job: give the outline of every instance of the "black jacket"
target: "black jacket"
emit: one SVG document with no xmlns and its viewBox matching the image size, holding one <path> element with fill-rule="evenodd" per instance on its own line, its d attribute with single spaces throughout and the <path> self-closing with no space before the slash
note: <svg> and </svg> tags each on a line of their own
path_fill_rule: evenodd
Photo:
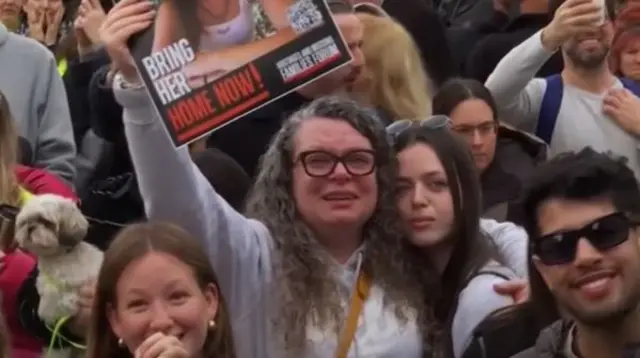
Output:
<svg viewBox="0 0 640 358">
<path fill-rule="evenodd" d="M 81 61 L 78 59 L 73 59 L 69 61 L 67 70 L 63 77 L 65 88 L 67 95 L 70 112 L 74 135 L 75 143 L 80 143 L 86 132 L 90 127 L 90 120 L 91 112 L 88 95 L 91 79 L 94 73 L 101 67 L 110 62 L 104 50 L 99 50 L 90 54 Z"/>
<path fill-rule="evenodd" d="M 538 164 L 546 160 L 547 154 L 547 147 L 545 143 L 535 137 L 520 131 L 501 126 L 498 132 L 495 157 L 491 165 L 481 174 L 481 181 L 483 212 L 483 217 L 490 218 L 500 221 L 509 221 L 519 224 L 523 221 L 523 214 L 518 202 L 518 198 L 526 182 L 533 172 Z"/>
</svg>

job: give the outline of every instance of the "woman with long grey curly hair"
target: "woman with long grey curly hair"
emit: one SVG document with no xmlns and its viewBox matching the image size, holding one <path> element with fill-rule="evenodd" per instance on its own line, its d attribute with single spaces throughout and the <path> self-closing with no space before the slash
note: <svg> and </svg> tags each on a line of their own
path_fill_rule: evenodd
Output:
<svg viewBox="0 0 640 358">
<path fill-rule="evenodd" d="M 398 224 L 400 220 L 396 210 L 395 183 L 397 164 L 385 136 L 383 127 L 374 113 L 350 101 L 338 98 L 323 98 L 292 115 L 276 136 L 262 160 L 260 172 L 248 202 L 247 214 L 265 224 L 271 233 L 278 255 L 275 267 L 278 279 L 273 288 L 282 305 L 276 322 L 285 334 L 286 344 L 300 349 L 309 333 L 297 328 L 310 326 L 323 331 L 339 333 L 346 313 L 344 307 L 345 300 L 355 287 L 358 274 L 365 274 L 384 295 L 372 295 L 367 299 L 379 303 L 395 315 L 394 319 L 367 317 L 367 325 L 386 325 L 391 333 L 398 324 L 393 320 L 397 318 L 403 326 L 408 320 L 406 307 L 421 309 L 424 303 L 413 274 L 407 270 L 409 261 L 405 233 Z M 386 343 L 383 330 L 354 342 L 362 350 L 378 348 Z M 409 357 L 402 339 L 396 338 L 397 350 L 381 351 L 398 356 Z M 342 273 L 335 261 L 347 268 Z"/>
<path fill-rule="evenodd" d="M 396 160 L 388 143 L 383 125 L 374 113 L 352 101 L 336 98 L 319 99 L 292 115 L 274 139 L 264 156 L 255 187 L 248 201 L 247 216 L 238 213 L 221 198 L 193 164 L 186 150 L 175 150 L 142 86 L 129 83 L 119 75 L 114 79 L 114 92 L 124 111 L 125 130 L 148 217 L 155 220 L 166 220 L 178 224 L 203 240 L 215 269 L 219 274 L 221 291 L 228 303 L 239 357 L 248 358 L 330 357 L 349 358 L 376 356 L 418 358 L 423 356 L 422 336 L 427 327 L 416 322 L 429 322 L 419 318 L 427 315 L 426 295 L 430 275 L 426 272 L 413 272 L 411 262 L 419 256 L 411 251 L 397 211 L 395 193 Z"/>
</svg>

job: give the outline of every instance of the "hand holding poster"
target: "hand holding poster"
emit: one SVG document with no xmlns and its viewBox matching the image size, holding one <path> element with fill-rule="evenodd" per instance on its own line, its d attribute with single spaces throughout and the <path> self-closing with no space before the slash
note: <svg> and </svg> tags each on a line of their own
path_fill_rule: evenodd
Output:
<svg viewBox="0 0 640 358">
<path fill-rule="evenodd" d="M 324 0 L 261 0 L 259 5 L 246 0 L 164 0 L 158 7 L 154 26 L 148 30 L 133 44 L 131 49 L 138 69 L 171 138 L 176 146 L 182 146 L 240 117 L 349 62 L 351 57 Z M 262 5 L 275 31 L 260 39 L 254 37 L 255 19 L 252 7 Z"/>
</svg>

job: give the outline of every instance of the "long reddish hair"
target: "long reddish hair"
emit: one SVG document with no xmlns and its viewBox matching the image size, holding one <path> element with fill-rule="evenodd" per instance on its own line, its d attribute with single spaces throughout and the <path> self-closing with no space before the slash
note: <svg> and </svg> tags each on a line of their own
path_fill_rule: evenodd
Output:
<svg viewBox="0 0 640 358">
<path fill-rule="evenodd" d="M 615 20 L 615 32 L 612 44 L 609 60 L 612 71 L 620 76 L 620 55 L 632 42 L 640 40 L 640 1 L 629 1 L 626 6 L 622 8 Z"/>
</svg>

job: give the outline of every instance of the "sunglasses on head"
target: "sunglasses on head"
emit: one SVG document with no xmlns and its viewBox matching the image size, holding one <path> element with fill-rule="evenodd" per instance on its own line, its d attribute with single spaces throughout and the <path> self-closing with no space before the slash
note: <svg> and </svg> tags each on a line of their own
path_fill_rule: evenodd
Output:
<svg viewBox="0 0 640 358">
<path fill-rule="evenodd" d="M 433 130 L 442 128 L 446 128 L 451 126 L 451 121 L 448 116 L 442 115 L 435 115 L 423 120 L 417 121 L 408 120 L 406 119 L 397 121 L 391 124 L 386 127 L 386 132 L 389 137 L 394 140 L 400 135 L 405 132 L 409 129 L 415 126 L 419 127 Z"/>
<path fill-rule="evenodd" d="M 545 265 L 554 265 L 567 264 L 574 261 L 576 255 L 578 242 L 583 238 L 587 240 L 596 249 L 602 252 L 609 250 L 621 244 L 627 240 L 629 236 L 629 230 L 640 223 L 633 223 L 624 213 L 617 212 L 600 218 L 580 229 L 554 233 L 542 236 L 536 240 L 531 240 L 531 244 L 532 253 L 538 257 Z"/>
</svg>

